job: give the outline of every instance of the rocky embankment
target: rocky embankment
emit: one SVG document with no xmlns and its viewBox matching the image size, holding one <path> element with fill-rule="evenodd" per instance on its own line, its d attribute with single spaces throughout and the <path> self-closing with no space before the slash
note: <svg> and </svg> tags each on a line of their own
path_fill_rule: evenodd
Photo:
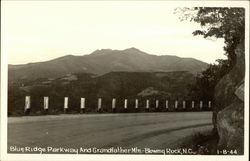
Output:
<svg viewBox="0 0 250 161">
<path fill-rule="evenodd" d="M 238 154 L 243 154 L 244 150 L 244 88 L 245 66 L 245 59 L 244 44 L 242 41 L 237 47 L 235 51 L 237 57 L 236 64 L 229 73 L 222 78 L 217 85 L 215 89 L 215 100 L 216 108 L 214 109 L 213 118 L 214 127 L 218 134 L 219 138 L 218 147 L 224 149 L 233 150 L 237 150 Z"/>
</svg>

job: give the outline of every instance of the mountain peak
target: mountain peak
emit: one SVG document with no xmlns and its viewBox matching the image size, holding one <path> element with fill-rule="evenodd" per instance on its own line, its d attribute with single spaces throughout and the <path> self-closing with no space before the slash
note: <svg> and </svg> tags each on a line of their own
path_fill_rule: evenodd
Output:
<svg viewBox="0 0 250 161">
<path fill-rule="evenodd" d="M 139 54 L 148 55 L 148 54 L 134 47 L 130 47 L 132 48 L 128 48 L 122 51 L 129 53 L 135 54 Z"/>
<path fill-rule="evenodd" d="M 129 48 L 125 49 L 126 52 L 126 50 L 135 51 L 140 51 L 140 50 L 134 47 Z"/>
<path fill-rule="evenodd" d="M 92 55 L 105 54 L 112 52 L 114 50 L 110 49 L 99 49 L 95 50 L 95 51 L 90 54 Z"/>
<path fill-rule="evenodd" d="M 116 52 L 121 53 L 122 51 L 122 53 L 137 54 L 148 54 L 134 47 L 130 47 L 132 48 L 128 48 L 123 50 L 119 50 L 105 49 L 100 49 L 96 50 L 89 55 L 104 55 Z"/>
</svg>

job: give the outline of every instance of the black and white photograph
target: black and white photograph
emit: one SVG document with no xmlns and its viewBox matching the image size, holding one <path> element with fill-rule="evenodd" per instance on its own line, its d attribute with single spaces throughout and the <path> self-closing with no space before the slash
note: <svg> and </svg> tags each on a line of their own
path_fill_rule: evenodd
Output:
<svg viewBox="0 0 250 161">
<path fill-rule="evenodd" d="M 1 160 L 53 160 L 57 159 L 66 160 L 172 160 L 247 161 L 249 156 L 249 1 L 104 1 L 70 1 L 64 0 L 46 1 L 8 1 L 1 1 L 1 130 Z"/>
</svg>

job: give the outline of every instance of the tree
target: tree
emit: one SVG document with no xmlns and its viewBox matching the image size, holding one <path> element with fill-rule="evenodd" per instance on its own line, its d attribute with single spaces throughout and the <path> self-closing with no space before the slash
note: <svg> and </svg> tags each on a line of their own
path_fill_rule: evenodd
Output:
<svg viewBox="0 0 250 161">
<path fill-rule="evenodd" d="M 203 35 L 204 38 L 211 37 L 219 38 L 223 38 L 225 44 L 224 48 L 225 54 L 228 58 L 230 68 L 235 65 L 236 59 L 235 50 L 237 46 L 240 42 L 244 42 L 245 37 L 245 12 L 244 8 L 230 8 L 226 7 L 222 8 L 214 7 L 213 8 L 207 7 L 196 7 L 192 8 L 180 8 L 176 9 L 175 13 L 181 13 L 180 20 L 189 20 L 200 24 L 203 30 L 195 30 L 192 35 Z"/>
<path fill-rule="evenodd" d="M 214 99 L 214 93 L 215 87 L 218 82 L 224 75 L 230 71 L 229 64 L 228 60 L 225 60 L 219 59 L 217 60 L 218 64 L 210 64 L 208 68 L 200 74 L 196 76 L 196 83 L 190 87 L 190 96 L 194 99 L 202 100 L 207 101 L 213 101 Z"/>
<path fill-rule="evenodd" d="M 236 62 L 236 57 L 235 50 L 238 44 L 242 41 L 244 45 L 245 33 L 245 12 L 244 8 L 219 8 L 215 7 L 211 8 L 207 7 L 196 7 L 192 8 L 176 8 L 175 13 L 181 13 L 180 20 L 188 20 L 194 22 L 199 23 L 202 29 L 203 30 L 195 30 L 193 33 L 194 36 L 201 35 L 205 38 L 212 37 L 219 38 L 223 38 L 225 44 L 224 48 L 225 54 L 228 58 L 226 61 L 221 59 L 217 60 L 217 64 L 210 64 L 209 68 L 196 77 L 196 84 L 190 88 L 190 93 L 194 98 L 199 99 L 207 100 L 208 99 L 213 100 L 213 96 L 215 87 L 219 80 L 232 69 Z"/>
</svg>

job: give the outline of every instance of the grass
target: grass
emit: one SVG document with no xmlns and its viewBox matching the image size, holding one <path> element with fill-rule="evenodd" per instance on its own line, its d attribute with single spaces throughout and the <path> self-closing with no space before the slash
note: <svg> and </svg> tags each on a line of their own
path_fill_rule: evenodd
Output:
<svg viewBox="0 0 250 161">
<path fill-rule="evenodd" d="M 195 154 L 200 155 L 213 155 L 217 154 L 217 151 L 215 151 L 219 148 L 217 147 L 218 143 L 218 137 L 216 133 L 212 131 L 208 131 L 205 133 L 195 133 L 195 134 L 191 136 L 191 138 L 186 141 L 183 142 L 181 146 L 181 147 L 186 148 L 191 148 Z"/>
</svg>

